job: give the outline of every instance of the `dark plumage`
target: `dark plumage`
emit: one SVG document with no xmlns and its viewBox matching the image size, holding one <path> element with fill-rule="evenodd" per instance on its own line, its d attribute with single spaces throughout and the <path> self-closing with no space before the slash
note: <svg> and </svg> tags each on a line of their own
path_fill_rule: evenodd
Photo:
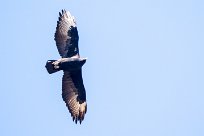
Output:
<svg viewBox="0 0 204 136">
<path fill-rule="evenodd" d="M 64 74 L 62 80 L 62 97 L 67 106 L 70 113 L 76 124 L 78 120 L 80 123 L 83 121 L 85 114 L 87 110 L 86 95 L 85 89 L 83 84 L 82 73 L 82 67 L 86 61 L 86 58 L 80 58 L 79 52 L 78 43 L 79 38 L 75 20 L 73 16 L 68 12 L 65 11 L 65 10 L 61 10 L 63 11 L 59 14 L 59 20 L 57 21 L 57 25 L 55 35 L 55 39 L 57 48 L 59 53 L 62 58 L 58 60 L 48 60 L 45 67 L 46 67 L 49 74 L 51 74 L 61 70 L 63 70 Z"/>
</svg>

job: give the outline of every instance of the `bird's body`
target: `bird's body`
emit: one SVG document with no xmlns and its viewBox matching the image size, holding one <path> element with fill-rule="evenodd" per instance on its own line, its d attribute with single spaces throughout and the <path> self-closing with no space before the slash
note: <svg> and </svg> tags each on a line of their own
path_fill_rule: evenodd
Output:
<svg viewBox="0 0 204 136">
<path fill-rule="evenodd" d="M 81 68 L 85 63 L 87 58 L 62 58 L 58 60 L 48 60 L 46 64 L 46 67 L 49 74 L 51 74 L 61 70 L 69 71 L 73 71 Z"/>
<path fill-rule="evenodd" d="M 58 14 L 60 15 L 57 24 L 55 36 L 56 45 L 59 53 L 62 58 L 61 58 L 57 60 L 48 60 L 45 66 L 49 74 L 51 74 L 61 70 L 63 70 L 64 74 L 62 80 L 62 97 L 74 121 L 77 123 L 77 121 L 82 122 L 84 118 L 86 111 L 87 111 L 86 94 L 83 82 L 82 75 L 82 67 L 85 63 L 86 62 L 86 58 L 81 58 L 79 54 L 78 44 L 78 40 L 79 38 L 75 20 L 73 16 L 68 12 L 64 10 L 62 10 L 62 12 Z"/>
</svg>

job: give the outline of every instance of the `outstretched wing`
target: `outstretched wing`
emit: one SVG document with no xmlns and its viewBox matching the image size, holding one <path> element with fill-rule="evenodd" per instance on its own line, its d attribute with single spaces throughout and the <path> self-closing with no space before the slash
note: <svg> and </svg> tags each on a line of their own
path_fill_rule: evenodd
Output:
<svg viewBox="0 0 204 136">
<path fill-rule="evenodd" d="M 81 123 L 83 121 L 85 114 L 87 110 L 86 98 L 86 94 L 85 89 L 83 83 L 82 75 L 82 71 L 80 68 L 79 70 L 73 71 L 64 71 L 64 73 L 62 81 L 62 97 L 65 102 L 67 107 L 68 107 L 69 112 L 70 112 L 73 119 L 73 122 L 74 120 L 76 124 L 78 120 Z"/>
<path fill-rule="evenodd" d="M 78 42 L 79 38 L 77 29 L 75 20 L 73 16 L 72 17 L 69 11 L 67 13 L 65 10 L 61 10 L 63 11 L 59 13 L 59 20 L 57 21 L 57 25 L 55 35 L 55 39 L 57 48 L 59 53 L 62 58 L 76 56 L 74 55 L 79 55 Z"/>
</svg>

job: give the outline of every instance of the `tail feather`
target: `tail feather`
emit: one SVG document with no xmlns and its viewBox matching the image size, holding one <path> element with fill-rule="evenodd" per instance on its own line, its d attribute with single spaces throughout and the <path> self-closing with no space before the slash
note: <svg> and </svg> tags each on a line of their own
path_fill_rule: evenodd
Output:
<svg viewBox="0 0 204 136">
<path fill-rule="evenodd" d="M 61 69 L 55 69 L 53 64 L 52 63 L 57 60 L 48 60 L 45 66 L 49 74 L 55 73 L 56 72 L 60 70 Z"/>
</svg>

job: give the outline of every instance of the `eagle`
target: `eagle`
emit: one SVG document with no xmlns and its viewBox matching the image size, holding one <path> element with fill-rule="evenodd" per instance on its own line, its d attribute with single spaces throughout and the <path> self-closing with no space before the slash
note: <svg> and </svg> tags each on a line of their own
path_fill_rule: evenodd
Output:
<svg viewBox="0 0 204 136">
<path fill-rule="evenodd" d="M 71 114 L 73 121 L 77 124 L 78 120 L 81 123 L 84 119 L 87 109 L 86 94 L 82 76 L 82 67 L 85 63 L 87 59 L 88 58 L 84 58 L 80 57 L 79 52 L 78 43 L 79 39 L 78 32 L 75 19 L 74 16 L 71 15 L 69 11 L 63 10 L 59 13 L 59 17 L 57 23 L 56 31 L 54 37 L 58 51 L 61 57 L 60 59 L 56 60 L 49 60 L 47 61 L 45 66 L 49 74 L 51 74 L 61 70 L 63 71 L 62 84 L 62 97 L 68 109 Z"/>
</svg>

